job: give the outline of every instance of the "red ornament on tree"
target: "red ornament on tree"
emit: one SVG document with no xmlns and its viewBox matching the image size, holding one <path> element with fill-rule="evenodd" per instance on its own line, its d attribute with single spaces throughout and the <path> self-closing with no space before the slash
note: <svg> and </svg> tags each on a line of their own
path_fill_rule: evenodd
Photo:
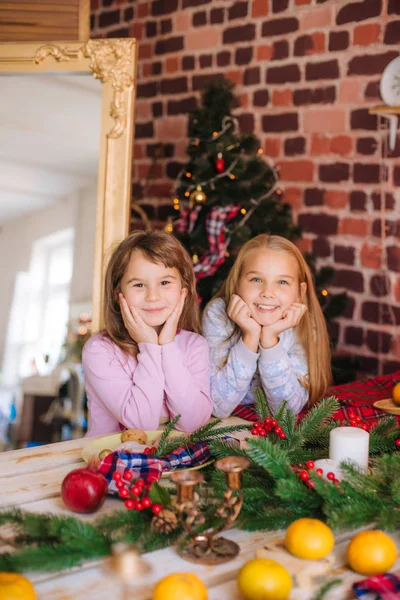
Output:
<svg viewBox="0 0 400 600">
<path fill-rule="evenodd" d="M 215 167 L 218 173 L 222 173 L 225 169 L 225 161 L 223 157 L 221 152 L 220 151 L 217 155 L 217 157 L 215 163 Z"/>
</svg>

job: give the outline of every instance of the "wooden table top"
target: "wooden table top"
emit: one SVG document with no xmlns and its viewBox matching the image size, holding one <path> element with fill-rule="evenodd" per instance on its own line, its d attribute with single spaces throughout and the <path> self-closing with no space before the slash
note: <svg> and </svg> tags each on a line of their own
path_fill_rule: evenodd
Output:
<svg viewBox="0 0 400 600">
<path fill-rule="evenodd" d="M 151 600 L 153 586 L 161 577 L 174 572 L 194 572 L 204 581 L 209 591 L 209 600 L 241 600 L 236 584 L 236 575 L 242 565 L 257 554 L 274 558 L 288 568 L 295 581 L 290 600 L 310 600 L 322 584 L 328 580 L 339 577 L 343 579 L 343 583 L 333 589 L 326 598 L 330 600 L 349 600 L 355 597 L 351 589 L 351 584 L 364 578 L 345 567 L 345 549 L 352 534 L 341 534 L 336 537 L 336 546 L 329 560 L 314 562 L 297 559 L 289 555 L 279 543 L 284 532 L 259 532 L 251 533 L 233 529 L 224 533 L 224 537 L 234 540 L 241 546 L 241 552 L 236 559 L 218 566 L 197 565 L 183 560 L 172 547 L 146 554 L 145 558 L 151 567 L 151 572 L 134 583 L 130 597 L 135 600 Z M 60 497 L 61 482 L 68 472 L 85 464 L 81 458 L 81 452 L 88 440 L 80 439 L 60 443 L 2 453 L 0 455 L 0 510 L 9 507 L 20 507 L 26 511 L 69 515 L 74 514 L 65 508 Z M 28 572 L 24 573 L 34 584 L 39 600 L 68 600 L 87 599 L 105 600 L 122 598 L 122 588 L 119 582 L 105 570 L 105 560 L 98 560 L 67 571 L 52 573 Z M 100 510 L 92 515 L 78 515 L 83 521 L 92 521 L 102 514 L 125 509 L 120 499 L 108 497 Z M 400 560 L 391 571 L 400 571 Z M 400 536 L 394 535 L 394 539 L 398 544 Z M 240 421 L 229 419 L 226 424 Z"/>
</svg>

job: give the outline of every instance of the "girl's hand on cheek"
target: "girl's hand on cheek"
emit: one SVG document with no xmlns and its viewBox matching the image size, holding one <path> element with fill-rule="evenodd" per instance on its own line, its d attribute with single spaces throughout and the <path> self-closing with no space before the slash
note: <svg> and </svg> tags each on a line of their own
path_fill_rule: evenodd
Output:
<svg viewBox="0 0 400 600">
<path fill-rule="evenodd" d="M 181 291 L 179 300 L 173 311 L 166 321 L 158 337 L 158 343 L 162 345 L 173 342 L 175 338 L 180 317 L 182 313 L 184 305 L 188 292 L 187 288 L 182 288 Z"/>
<path fill-rule="evenodd" d="M 272 347 L 278 343 L 278 338 L 279 334 L 286 330 L 298 325 L 306 312 L 307 312 L 307 306 L 296 302 L 291 305 L 284 313 L 281 319 L 279 319 L 276 323 L 262 328 L 261 337 L 261 346 L 264 348 L 268 348 Z"/>
<path fill-rule="evenodd" d="M 132 306 L 129 307 L 122 293 L 119 293 L 119 303 L 124 324 L 131 338 L 137 343 L 145 342 L 150 343 L 158 344 L 158 339 L 156 331 L 150 326 L 145 323 L 137 310 Z"/>
<path fill-rule="evenodd" d="M 227 313 L 230 319 L 238 325 L 242 332 L 242 337 L 243 341 L 248 348 L 254 352 L 257 352 L 261 331 L 261 327 L 252 317 L 250 308 L 239 295 L 234 294 L 232 296 L 227 309 Z"/>
</svg>

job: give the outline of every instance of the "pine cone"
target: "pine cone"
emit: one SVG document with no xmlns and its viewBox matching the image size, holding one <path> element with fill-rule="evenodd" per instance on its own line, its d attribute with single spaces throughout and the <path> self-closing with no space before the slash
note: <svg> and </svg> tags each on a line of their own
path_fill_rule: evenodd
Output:
<svg viewBox="0 0 400 600">
<path fill-rule="evenodd" d="M 163 508 L 159 514 L 153 516 L 151 524 L 152 530 L 161 533 L 166 534 L 170 533 L 177 528 L 178 524 L 178 520 L 176 515 L 174 511 L 167 508 Z"/>
</svg>

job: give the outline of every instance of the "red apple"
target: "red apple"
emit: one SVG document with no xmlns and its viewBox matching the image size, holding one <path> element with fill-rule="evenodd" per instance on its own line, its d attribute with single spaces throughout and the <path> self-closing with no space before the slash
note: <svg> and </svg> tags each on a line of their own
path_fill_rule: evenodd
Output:
<svg viewBox="0 0 400 600">
<path fill-rule="evenodd" d="M 105 477 L 97 471 L 87 467 L 74 470 L 67 474 L 62 483 L 61 490 L 61 497 L 67 508 L 75 512 L 82 513 L 89 513 L 94 512 L 101 507 L 104 502 L 108 488 L 108 483 Z"/>
</svg>

